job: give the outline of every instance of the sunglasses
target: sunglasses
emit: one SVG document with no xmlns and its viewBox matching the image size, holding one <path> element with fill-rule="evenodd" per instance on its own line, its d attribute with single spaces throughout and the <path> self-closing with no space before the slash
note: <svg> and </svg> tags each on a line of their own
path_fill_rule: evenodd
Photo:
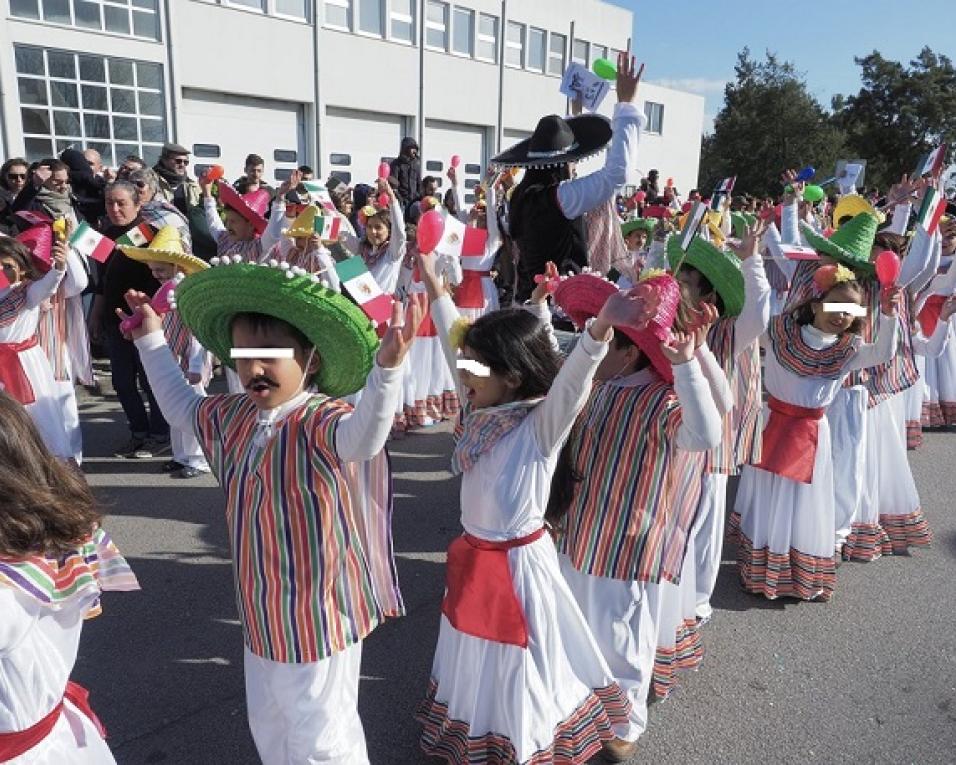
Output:
<svg viewBox="0 0 956 765">
<path fill-rule="evenodd" d="M 174 157 L 170 159 L 176 164 L 183 166 L 187 166 L 190 164 L 190 160 L 187 158 L 180 158 Z"/>
<path fill-rule="evenodd" d="M 8 173 L 6 176 L 8 180 L 23 180 L 27 177 L 25 173 Z"/>
</svg>

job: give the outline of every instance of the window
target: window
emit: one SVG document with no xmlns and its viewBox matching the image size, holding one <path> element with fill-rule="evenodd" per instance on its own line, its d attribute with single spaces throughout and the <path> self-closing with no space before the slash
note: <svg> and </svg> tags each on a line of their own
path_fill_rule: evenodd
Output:
<svg viewBox="0 0 956 765">
<path fill-rule="evenodd" d="M 351 166 L 351 157 L 349 154 L 337 153 L 332 153 L 330 156 L 330 162 L 332 165 L 347 166 Z"/>
<path fill-rule="evenodd" d="M 539 72 L 543 72 L 545 68 L 545 64 L 547 53 L 546 47 L 547 37 L 545 30 L 534 27 L 530 27 L 528 33 L 527 68 Z"/>
<path fill-rule="evenodd" d="M 72 145 L 96 149 L 103 157 L 104 164 L 112 164 L 128 154 L 135 154 L 151 161 L 156 159 L 166 138 L 165 105 L 162 68 L 160 64 L 16 45 L 15 54 L 20 111 L 26 151 L 29 159 L 41 159 Z"/>
<path fill-rule="evenodd" d="M 220 146 L 212 144 L 193 144 L 192 151 L 195 158 L 219 158 L 221 155 L 221 151 Z"/>
<path fill-rule="evenodd" d="M 357 0 L 358 6 L 358 28 L 360 32 L 371 35 L 378 36 L 383 36 L 384 32 L 384 0 Z"/>
<path fill-rule="evenodd" d="M 474 53 L 474 23 L 475 13 L 471 10 L 456 7 L 453 12 L 452 43 L 454 52 L 472 57 Z"/>
<path fill-rule="evenodd" d="M 286 163 L 297 161 L 297 150 L 291 150 L 275 149 L 273 153 L 274 161 Z"/>
<path fill-rule="evenodd" d="M 352 13 L 351 4 L 351 0 L 324 0 L 325 14 L 325 25 L 336 28 L 347 30 L 351 31 L 351 19 Z"/>
<path fill-rule="evenodd" d="M 331 172 L 330 176 L 338 179 L 347 184 L 351 183 L 352 177 L 352 173 L 345 171 L 337 171 L 339 170 Z"/>
<path fill-rule="evenodd" d="M 464 167 L 467 174 L 481 174 L 481 167 L 479 164 L 471 163 L 466 163 Z"/>
<path fill-rule="evenodd" d="M 664 104 L 647 101 L 644 105 L 644 111 L 647 122 L 647 132 L 661 134 L 662 130 Z"/>
<path fill-rule="evenodd" d="M 427 172 L 441 172 L 443 169 L 443 162 L 439 160 L 427 160 L 426 163 L 425 168 Z"/>
<path fill-rule="evenodd" d="M 225 4 L 247 8 L 260 11 L 261 12 L 265 10 L 263 0 L 226 0 Z"/>
<path fill-rule="evenodd" d="M 132 4 L 127 0 L 10 0 L 10 14 L 15 17 L 41 20 L 52 23 L 154 40 L 160 40 L 157 0 L 136 0 Z"/>
<path fill-rule="evenodd" d="M 449 7 L 448 3 L 435 0 L 428 0 L 427 5 L 426 30 L 426 37 L 425 41 L 427 46 L 445 51 L 448 49 L 448 35 Z"/>
<path fill-rule="evenodd" d="M 573 39 L 571 60 L 587 67 L 588 65 L 588 50 L 589 46 L 587 41 L 579 40 Z"/>
<path fill-rule="evenodd" d="M 590 65 L 593 65 L 594 61 L 601 58 L 608 58 L 608 48 L 605 46 L 600 46 L 592 43 L 590 53 Z"/>
<path fill-rule="evenodd" d="M 275 4 L 275 13 L 280 15 L 291 16 L 297 18 L 308 19 L 308 4 L 307 0 L 274 0 Z"/>
<path fill-rule="evenodd" d="M 509 21 L 507 24 L 507 32 L 505 52 L 505 63 L 510 66 L 520 68 L 524 68 L 524 47 L 525 25 L 518 23 Z"/>
<path fill-rule="evenodd" d="M 392 0 L 390 10 L 390 39 L 413 44 L 415 37 L 415 12 L 416 4 L 415 0 Z"/>
<path fill-rule="evenodd" d="M 481 13 L 479 16 L 477 42 L 477 57 L 480 59 L 497 62 L 498 56 L 498 39 L 499 19 L 495 16 Z"/>
<path fill-rule="evenodd" d="M 553 75 L 562 76 L 565 69 L 565 61 L 566 35 L 555 33 L 551 33 L 549 42 L 548 63 L 548 73 Z"/>
</svg>

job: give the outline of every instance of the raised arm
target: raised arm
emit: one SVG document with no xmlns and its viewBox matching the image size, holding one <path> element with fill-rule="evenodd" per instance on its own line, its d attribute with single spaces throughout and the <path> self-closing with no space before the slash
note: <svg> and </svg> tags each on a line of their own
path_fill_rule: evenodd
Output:
<svg viewBox="0 0 956 765">
<path fill-rule="evenodd" d="M 735 357 L 750 347 L 753 342 L 760 337 L 769 323 L 771 311 L 771 288 L 764 269 L 763 260 L 760 254 L 760 244 L 766 228 L 765 222 L 759 221 L 748 228 L 739 247 L 734 247 L 734 251 L 742 261 L 741 268 L 744 280 L 745 302 L 740 314 L 734 322 L 734 341 L 733 352 Z"/>
<path fill-rule="evenodd" d="M 36 308 L 45 300 L 52 297 L 56 292 L 65 274 L 65 270 L 55 267 L 53 267 L 39 279 L 28 284 L 26 292 L 26 307 L 30 309 Z"/>
<path fill-rule="evenodd" d="M 66 271 L 61 285 L 63 297 L 68 298 L 80 295 L 87 287 L 89 283 L 89 275 L 84 263 L 83 256 L 79 255 L 72 247 L 67 247 L 65 243 L 57 243 L 63 245 L 66 249 Z"/>
<path fill-rule="evenodd" d="M 194 432 L 194 425 L 196 410 L 204 397 L 189 385 L 167 344 L 162 329 L 155 329 L 135 339 L 135 344 L 151 387 L 164 417 L 173 427 L 186 432 Z"/>
<path fill-rule="evenodd" d="M 724 372 L 713 353 L 705 342 L 695 351 L 695 358 L 699 364 L 700 370 L 707 384 L 710 395 L 716 407 L 719 417 L 723 417 L 732 411 L 734 404 L 734 399 L 730 384 Z"/>
<path fill-rule="evenodd" d="M 214 238 L 218 241 L 221 236 L 227 233 L 225 226 L 218 212 L 215 199 L 210 196 L 204 196 L 203 201 L 204 212 L 207 225 Z"/>
<path fill-rule="evenodd" d="M 286 222 L 285 213 L 285 202 L 278 196 L 273 203 L 271 209 L 271 214 L 266 228 L 263 232 L 260 237 L 262 248 L 263 258 L 271 249 L 271 248 L 283 238 L 282 232 Z"/>
<path fill-rule="evenodd" d="M 682 419 L 676 438 L 676 446 L 686 451 L 706 451 L 717 446 L 721 437 L 721 412 L 711 384 L 702 368 L 698 356 L 686 363 L 674 365 L 674 388 L 681 406 Z M 718 368 L 720 375 L 727 382 L 723 372 Z"/>
<path fill-rule="evenodd" d="M 393 261 L 399 261 L 403 259 L 406 253 L 406 242 L 405 223 L 400 202 L 394 191 L 388 183 L 383 182 L 379 184 L 386 189 L 390 199 L 389 208 L 391 226 L 388 250 L 388 258 Z"/>
<path fill-rule="evenodd" d="M 931 281 L 939 266 L 941 254 L 941 238 L 938 233 L 928 234 L 922 224 L 918 224 L 910 247 L 902 262 L 898 283 L 906 288 L 913 297 Z"/>
<path fill-rule="evenodd" d="M 899 318 L 880 313 L 876 342 L 868 344 L 862 344 L 857 352 L 846 364 L 844 372 L 868 368 L 889 362 L 895 356 L 899 334 Z"/>
</svg>

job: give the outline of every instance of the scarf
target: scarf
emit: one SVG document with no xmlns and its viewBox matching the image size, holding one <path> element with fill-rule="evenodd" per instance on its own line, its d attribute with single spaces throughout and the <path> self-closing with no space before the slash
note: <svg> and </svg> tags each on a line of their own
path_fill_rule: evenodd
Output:
<svg viewBox="0 0 956 765">
<path fill-rule="evenodd" d="M 69 192 L 58 192 L 45 188 L 40 188 L 37 193 L 34 199 L 34 204 L 42 207 L 43 211 L 53 218 L 66 217 L 73 219 L 74 214 L 71 196 Z"/>
<path fill-rule="evenodd" d="M 464 416 L 461 433 L 456 443 L 452 458 L 452 472 L 456 475 L 470 469 L 483 454 L 490 450 L 505 436 L 518 426 L 542 399 L 536 398 L 513 402 L 497 406 L 471 410 Z"/>
<path fill-rule="evenodd" d="M 809 345 L 803 337 L 800 326 L 796 321 L 792 314 L 782 314 L 772 319 L 767 330 L 773 353 L 782 367 L 792 373 L 800 376 L 815 377 L 833 380 L 843 376 L 843 370 L 847 363 L 857 352 L 862 340 L 851 333 L 844 333 L 831 345 L 822 349 L 816 349 Z"/>
<path fill-rule="evenodd" d="M 158 175 L 166 181 L 173 190 L 177 189 L 180 185 L 186 181 L 187 177 L 165 167 L 161 163 L 157 163 L 152 169 Z"/>
</svg>

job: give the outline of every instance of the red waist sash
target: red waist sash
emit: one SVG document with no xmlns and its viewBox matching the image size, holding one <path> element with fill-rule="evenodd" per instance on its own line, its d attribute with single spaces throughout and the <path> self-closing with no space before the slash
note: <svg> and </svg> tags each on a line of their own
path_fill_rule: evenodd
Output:
<svg viewBox="0 0 956 765">
<path fill-rule="evenodd" d="M 459 308 L 484 308 L 485 300 L 482 279 L 491 276 L 490 271 L 483 271 L 462 269 L 462 281 L 455 291 L 454 301 Z"/>
<path fill-rule="evenodd" d="M 23 405 L 28 405 L 35 402 L 35 394 L 23 367 L 19 354 L 38 345 L 38 340 L 36 334 L 26 340 L 19 343 L 0 343 L 0 388 Z"/>
<path fill-rule="evenodd" d="M 542 528 L 524 537 L 500 542 L 483 540 L 466 533 L 454 540 L 448 548 L 446 572 L 446 592 L 441 611 L 453 626 L 462 633 L 496 642 L 527 647 L 528 637 L 526 618 L 516 593 L 508 561 L 508 549 L 534 543 L 546 532 Z"/>
<path fill-rule="evenodd" d="M 62 711 L 64 700 L 68 700 L 92 722 L 101 736 L 106 739 L 106 730 L 90 707 L 88 690 L 69 680 L 63 698 L 50 713 L 32 726 L 22 731 L 0 733 L 0 762 L 6 762 L 27 753 L 50 735 Z"/>
<path fill-rule="evenodd" d="M 825 414 L 825 408 L 805 408 L 769 397 L 768 402 L 770 416 L 762 436 L 762 459 L 757 467 L 797 482 L 811 483 L 819 437 L 819 421 Z"/>
</svg>

